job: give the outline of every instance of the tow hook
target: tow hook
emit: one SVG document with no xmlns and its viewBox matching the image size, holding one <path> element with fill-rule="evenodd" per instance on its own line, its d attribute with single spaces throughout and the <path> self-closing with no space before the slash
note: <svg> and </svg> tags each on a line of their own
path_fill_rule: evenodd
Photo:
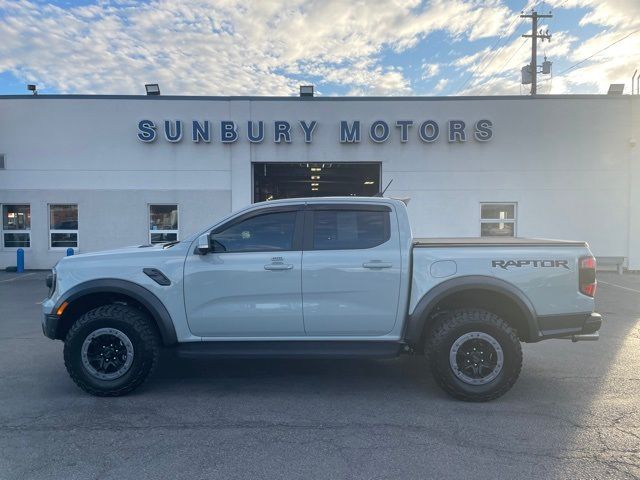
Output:
<svg viewBox="0 0 640 480">
<path fill-rule="evenodd" d="M 413 348 L 409 345 L 407 344 L 403 344 L 402 349 L 402 353 L 409 354 L 413 354 L 415 353 Z"/>
</svg>

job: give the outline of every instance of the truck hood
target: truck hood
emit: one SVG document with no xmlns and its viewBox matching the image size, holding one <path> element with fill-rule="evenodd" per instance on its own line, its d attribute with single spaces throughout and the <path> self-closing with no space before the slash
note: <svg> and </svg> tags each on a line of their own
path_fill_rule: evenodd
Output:
<svg viewBox="0 0 640 480">
<path fill-rule="evenodd" d="M 72 261 L 94 257 L 98 257 L 116 255 L 120 255 L 139 254 L 145 250 L 163 250 L 163 244 L 157 244 L 155 245 L 142 245 L 122 247 L 115 249 L 92 252 L 77 254 L 69 257 L 65 257 L 64 260 Z"/>
<path fill-rule="evenodd" d="M 103 266 L 111 266 L 120 265 L 124 268 L 135 265 L 143 264 L 147 266 L 154 266 L 160 264 L 166 259 L 173 256 L 179 251 L 182 252 L 187 246 L 181 242 L 170 246 L 166 246 L 161 244 L 155 245 L 149 245 L 131 246 L 109 250 L 84 253 L 71 256 L 63 257 L 56 266 L 57 271 L 63 270 L 92 267 L 99 269 Z"/>
</svg>

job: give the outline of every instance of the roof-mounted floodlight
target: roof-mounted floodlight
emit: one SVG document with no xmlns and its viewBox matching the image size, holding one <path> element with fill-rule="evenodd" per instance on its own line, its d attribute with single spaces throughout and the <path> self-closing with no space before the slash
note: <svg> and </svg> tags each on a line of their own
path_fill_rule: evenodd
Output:
<svg viewBox="0 0 640 480">
<path fill-rule="evenodd" d="M 313 97 L 314 95 L 314 86 L 312 85 L 302 85 L 299 87 L 300 97 Z"/>
<path fill-rule="evenodd" d="M 160 89 L 158 84 L 145 84 L 146 94 L 149 95 L 160 95 Z"/>
<path fill-rule="evenodd" d="M 610 84 L 609 90 L 608 90 L 607 94 L 610 95 L 622 95 L 624 90 L 624 84 Z"/>
</svg>

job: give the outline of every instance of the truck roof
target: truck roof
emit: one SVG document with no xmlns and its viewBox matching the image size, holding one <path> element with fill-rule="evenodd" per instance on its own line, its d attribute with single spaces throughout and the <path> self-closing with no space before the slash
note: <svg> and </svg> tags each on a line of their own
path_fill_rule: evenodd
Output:
<svg viewBox="0 0 640 480">
<path fill-rule="evenodd" d="M 389 203 L 401 203 L 403 201 L 386 197 L 345 196 L 333 196 L 329 197 L 304 197 L 284 199 L 272 200 L 254 203 L 251 207 L 270 205 L 284 205 L 310 203 Z"/>
</svg>

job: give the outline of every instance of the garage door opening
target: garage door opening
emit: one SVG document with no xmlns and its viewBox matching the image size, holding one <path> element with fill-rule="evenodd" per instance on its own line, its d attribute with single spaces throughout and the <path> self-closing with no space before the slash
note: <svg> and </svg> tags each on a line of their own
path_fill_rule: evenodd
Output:
<svg viewBox="0 0 640 480">
<path fill-rule="evenodd" d="M 253 202 L 289 198 L 331 196 L 372 196 L 380 192 L 381 164 L 376 162 L 363 162 L 353 163 L 335 162 L 333 163 L 253 163 Z"/>
</svg>

